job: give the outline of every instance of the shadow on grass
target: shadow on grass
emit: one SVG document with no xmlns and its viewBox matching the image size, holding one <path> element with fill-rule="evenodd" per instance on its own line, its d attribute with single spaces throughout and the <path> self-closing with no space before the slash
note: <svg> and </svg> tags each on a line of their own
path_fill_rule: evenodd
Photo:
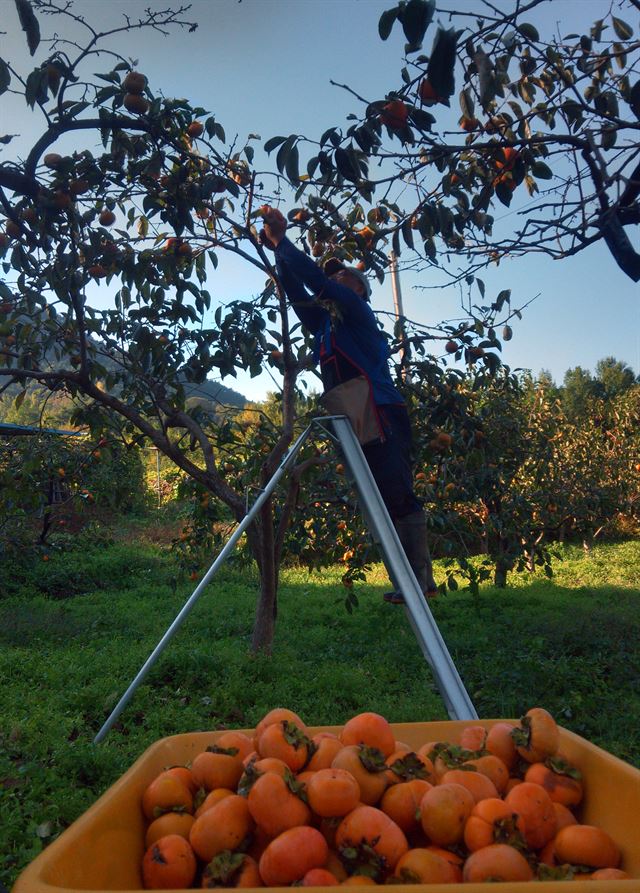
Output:
<svg viewBox="0 0 640 893">
<path fill-rule="evenodd" d="M 284 572 L 273 656 L 250 654 L 256 588 L 239 571 L 230 569 L 211 584 L 122 716 L 124 729 L 141 699 L 154 731 L 165 734 L 196 727 L 251 726 L 272 706 L 290 706 L 314 724 L 336 724 L 363 710 L 374 709 L 395 721 L 424 721 L 446 718 L 444 707 L 403 608 L 383 603 L 384 584 L 356 586 L 359 605 L 350 616 L 343 607 L 344 591 L 335 568 L 321 576 L 305 577 L 300 571 Z M 573 588 L 541 579 L 502 590 L 486 587 L 476 599 L 466 592 L 448 593 L 429 604 L 479 716 L 517 717 L 534 705 L 544 705 L 566 726 L 632 762 L 640 763 L 640 657 L 635 646 L 640 630 L 637 589 L 605 586 Z M 77 665 L 79 678 L 108 675 L 90 697 L 103 707 L 96 711 L 96 729 L 154 648 L 190 594 L 191 586 L 173 593 L 167 582 L 95 593 L 59 601 L 41 598 L 0 602 L 0 643 L 4 648 L 20 650 L 44 646 L 65 664 Z M 166 723 L 157 713 L 175 702 L 190 709 L 166 712 Z M 86 717 L 89 707 L 78 694 L 70 700 Z"/>
</svg>

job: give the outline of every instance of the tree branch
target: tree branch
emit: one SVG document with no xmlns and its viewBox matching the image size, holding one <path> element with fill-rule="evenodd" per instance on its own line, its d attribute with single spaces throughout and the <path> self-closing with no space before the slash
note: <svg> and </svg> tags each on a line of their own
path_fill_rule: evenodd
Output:
<svg viewBox="0 0 640 893">
<path fill-rule="evenodd" d="M 90 118 L 75 120 L 66 119 L 53 125 L 40 137 L 31 150 L 24 165 L 25 175 L 30 178 L 35 178 L 35 171 L 38 161 L 45 149 L 51 145 L 62 135 L 71 131 L 106 129 L 138 130 L 143 132 L 152 133 L 155 129 L 153 123 L 141 119 L 131 118 L 124 116 L 116 116 L 109 118 Z"/>
</svg>

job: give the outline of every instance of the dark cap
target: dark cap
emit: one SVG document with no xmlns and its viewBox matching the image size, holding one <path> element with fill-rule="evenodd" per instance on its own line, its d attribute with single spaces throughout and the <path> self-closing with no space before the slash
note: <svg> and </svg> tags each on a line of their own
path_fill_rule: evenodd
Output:
<svg viewBox="0 0 640 893">
<path fill-rule="evenodd" d="M 369 281 L 364 272 L 354 267 L 346 265 L 343 261 L 335 257 L 331 257 L 324 263 L 323 268 L 324 274 L 330 277 L 340 270 L 345 270 L 359 279 L 362 283 L 365 290 L 364 299 L 369 303 L 371 295 L 371 286 Z"/>
</svg>

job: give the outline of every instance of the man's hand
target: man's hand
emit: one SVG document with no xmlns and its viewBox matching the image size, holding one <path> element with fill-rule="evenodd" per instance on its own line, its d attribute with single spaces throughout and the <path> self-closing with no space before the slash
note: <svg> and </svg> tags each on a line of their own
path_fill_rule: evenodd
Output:
<svg viewBox="0 0 640 893">
<path fill-rule="evenodd" d="M 285 235 L 287 227 L 287 221 L 283 214 L 278 210 L 269 206 L 265 206 L 263 210 L 263 215 L 264 227 L 260 232 L 260 240 L 262 245 L 273 251 Z"/>
</svg>

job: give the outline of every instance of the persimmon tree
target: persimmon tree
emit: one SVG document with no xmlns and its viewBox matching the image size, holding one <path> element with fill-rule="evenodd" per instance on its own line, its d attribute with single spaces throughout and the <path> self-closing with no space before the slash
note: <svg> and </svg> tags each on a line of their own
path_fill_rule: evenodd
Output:
<svg viewBox="0 0 640 893">
<path fill-rule="evenodd" d="M 47 44 L 46 56 L 25 76 L 6 59 L 0 65 L 1 91 L 22 93 L 27 106 L 41 112 L 42 131 L 23 161 L 5 161 L 0 167 L 0 200 L 6 219 L 1 245 L 8 281 L 2 284 L 1 326 L 3 387 L 33 383 L 64 390 L 79 401 L 74 420 L 99 433 L 111 427 L 126 441 L 145 438 L 195 481 L 227 505 L 237 521 L 246 513 L 245 493 L 232 488 L 212 446 L 213 414 L 187 403 L 187 388 L 213 372 L 225 376 L 243 368 L 257 374 L 265 362 L 277 365 L 282 374 L 282 425 L 261 460 L 257 484 L 268 480 L 291 440 L 294 422 L 293 399 L 297 368 L 283 295 L 274 282 L 273 271 L 251 225 L 254 194 L 250 143 L 237 150 L 227 147 L 223 126 L 203 109 L 154 93 L 145 76 L 110 48 L 122 31 L 196 28 L 185 16 L 186 8 L 146 13 L 100 34 L 67 3 L 46 0 L 35 7 L 80 36 Z M 217 309 L 205 325 L 212 298 L 203 285 L 221 250 L 235 252 L 273 278 L 260 298 Z M 272 504 L 267 504 L 247 535 L 262 578 L 253 647 L 269 647 L 273 635 L 277 559 Z M 34 55 L 39 48 L 39 22 L 29 2 L 17 4 Z M 91 284 L 99 281 L 112 297 L 108 310 L 98 310 L 90 303 Z M 277 336 L 267 334 L 268 320 L 279 324 Z M 62 143 L 72 135 L 74 150 L 66 151 Z M 279 347 L 281 361 L 269 357 Z"/>
<path fill-rule="evenodd" d="M 640 11 L 640 0 L 618 0 L 586 7 L 597 18 L 586 33 L 542 33 L 528 20 L 542 11 L 551 13 L 551 0 L 531 0 L 525 3 L 479 3 L 473 11 L 455 8 L 455 2 L 436 8 L 435 0 L 402 0 L 379 18 L 379 35 L 384 40 L 399 27 L 406 39 L 404 64 L 397 85 L 383 97 L 364 97 L 345 84 L 357 104 L 350 123 L 326 130 L 306 169 L 313 187 L 320 187 L 320 198 L 313 190 L 307 204 L 310 211 L 331 207 L 337 219 L 347 221 L 340 243 L 353 254 L 364 252 L 367 265 L 383 273 L 388 246 L 405 255 L 417 270 L 455 260 L 450 274 L 457 280 L 501 259 L 539 252 L 557 259 L 575 255 L 603 239 L 617 265 L 634 281 L 640 280 L 640 252 L 632 245 L 633 227 L 640 223 L 640 43 L 626 18 Z M 278 142 L 278 166 L 284 171 L 296 166 L 302 139 L 293 135 Z M 315 228 L 310 221 L 310 236 L 322 249 L 335 247 L 322 221 Z M 496 208 L 513 204 L 518 222 L 506 229 L 496 221 Z"/>
<path fill-rule="evenodd" d="M 243 145 L 227 143 L 223 127 L 214 115 L 181 99 L 166 98 L 113 49 L 120 34 L 144 29 L 166 32 L 174 28 L 196 28 L 186 17 L 187 8 L 147 12 L 101 33 L 63 0 L 18 1 L 16 5 L 36 64 L 31 72 L 21 72 L 9 59 L 0 61 L 0 92 L 23 96 L 26 106 L 40 113 L 43 128 L 24 158 L 0 162 L 0 204 L 6 216 L 0 246 L 7 281 L 1 285 L 0 321 L 1 378 L 3 390 L 19 385 L 18 403 L 32 383 L 68 393 L 78 403 L 74 420 L 99 437 L 108 428 L 127 443 L 143 438 L 176 464 L 199 491 L 225 504 L 237 522 L 246 515 L 249 494 L 269 480 L 292 439 L 296 422 L 297 379 L 310 360 L 306 337 L 291 330 L 284 296 L 270 258 L 260 245 L 255 224 L 260 202 L 271 200 L 266 173 L 254 170 L 254 135 Z M 188 388 L 214 373 L 224 378 L 242 369 L 256 375 L 267 366 L 280 379 L 279 422 L 245 436 L 235 420 L 221 423 L 216 414 L 188 401 Z M 260 585 L 252 647 L 270 648 L 275 623 L 278 568 L 301 474 L 322 457 L 304 455 L 280 501 L 268 501 L 248 533 L 249 547 L 259 569 Z M 235 254 L 264 273 L 267 285 L 260 295 L 213 309 L 206 283 L 224 252 Z M 40 44 L 39 28 L 45 12 L 65 36 Z M 227 451 L 244 440 L 252 458 L 240 468 L 227 460 Z M 294 152 L 288 148 L 283 168 L 292 186 L 301 186 Z M 335 214 L 329 206 L 314 214 L 314 227 L 333 231 Z M 106 310 L 92 305 L 96 282 L 112 300 Z M 474 314 L 489 326 L 493 310 Z M 282 178 L 278 172 L 270 185 L 282 193 Z M 469 342 L 475 338 L 473 322 L 469 324 Z"/>
<path fill-rule="evenodd" d="M 117 441 L 104 438 L 94 439 L 45 429 L 41 434 L 35 429 L 16 436 L 3 436 L 0 440 L 0 556 L 12 553 L 23 553 L 36 543 L 36 554 L 48 561 L 50 551 L 86 522 L 92 520 L 104 510 L 125 514 L 142 506 L 144 501 L 143 468 L 138 449 L 127 450 Z"/>
</svg>

